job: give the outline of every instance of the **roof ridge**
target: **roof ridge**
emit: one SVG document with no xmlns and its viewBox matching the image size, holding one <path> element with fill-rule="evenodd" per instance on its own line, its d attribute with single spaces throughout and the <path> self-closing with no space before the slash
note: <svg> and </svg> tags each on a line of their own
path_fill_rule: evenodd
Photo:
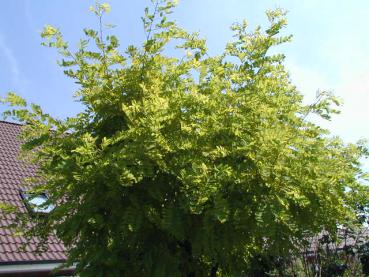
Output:
<svg viewBox="0 0 369 277">
<path fill-rule="evenodd" d="M 20 126 L 24 126 L 25 125 L 20 123 L 8 121 L 4 120 L 0 120 L 0 124 L 7 124 Z"/>
</svg>

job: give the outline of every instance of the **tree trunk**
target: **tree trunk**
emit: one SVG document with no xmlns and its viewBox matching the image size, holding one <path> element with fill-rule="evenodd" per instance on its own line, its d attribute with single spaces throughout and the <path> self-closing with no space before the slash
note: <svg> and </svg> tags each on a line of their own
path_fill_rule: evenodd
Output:
<svg viewBox="0 0 369 277">
<path fill-rule="evenodd" d="M 182 241 L 184 242 L 178 242 L 181 247 L 183 248 L 186 255 L 186 258 L 183 265 L 183 269 L 186 277 L 194 277 L 196 276 L 195 273 L 192 268 L 193 262 L 192 250 L 192 246 L 190 242 L 187 240 Z"/>
<path fill-rule="evenodd" d="M 217 276 L 217 272 L 219 264 L 217 263 L 211 268 L 210 277 L 216 277 Z"/>
</svg>

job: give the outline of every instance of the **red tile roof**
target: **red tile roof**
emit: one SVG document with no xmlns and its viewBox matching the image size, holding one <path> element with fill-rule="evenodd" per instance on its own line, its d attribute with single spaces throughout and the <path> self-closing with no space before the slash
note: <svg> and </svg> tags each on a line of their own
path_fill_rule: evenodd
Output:
<svg viewBox="0 0 369 277">
<path fill-rule="evenodd" d="M 0 121 L 0 203 L 5 203 L 15 205 L 22 211 L 27 212 L 25 205 L 21 198 L 20 191 L 23 178 L 34 175 L 36 168 L 33 166 L 25 164 L 18 160 L 18 156 L 20 148 L 20 143 L 17 137 L 21 131 L 21 125 L 2 121 Z M 0 212 L 0 264 L 23 263 L 56 261 L 61 262 L 66 259 L 64 245 L 53 238 L 48 244 L 48 249 L 40 254 L 35 253 L 37 243 L 37 239 L 32 239 L 24 251 L 22 247 L 26 241 L 24 237 L 16 235 L 7 227 L 14 221 L 14 215 L 7 215 Z"/>
</svg>

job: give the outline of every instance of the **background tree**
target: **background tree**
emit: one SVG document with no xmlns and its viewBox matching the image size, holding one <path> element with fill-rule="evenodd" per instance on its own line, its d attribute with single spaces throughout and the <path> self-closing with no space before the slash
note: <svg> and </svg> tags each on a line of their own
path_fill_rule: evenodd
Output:
<svg viewBox="0 0 369 277">
<path fill-rule="evenodd" d="M 365 151 L 363 147 L 343 144 L 340 139 L 330 137 L 328 132 L 307 119 L 309 114 L 316 114 L 328 119 L 334 111 L 331 104 L 338 104 L 337 99 L 328 93 L 320 93 L 317 102 L 311 105 L 304 105 L 283 64 L 284 56 L 270 49 L 290 40 L 290 36 L 278 36 L 279 32 L 287 23 L 282 10 L 267 11 L 269 27 L 249 32 L 245 22 L 233 25 L 234 38 L 219 56 L 208 56 L 205 42 L 198 34 L 186 32 L 167 18 L 176 4 L 172 1 L 153 1 L 153 8 L 144 10 L 143 25 L 147 36 L 142 45 L 129 47 L 121 53 L 117 37 L 103 34 L 102 16 L 111 8 L 106 4 L 97 4 L 92 10 L 100 21 L 100 30 L 85 29 L 77 51 L 73 53 L 57 28 L 46 26 L 42 34 L 46 45 L 58 49 L 65 74 L 80 85 L 75 97 L 85 107 L 82 112 L 65 120 L 55 119 L 33 104 L 27 106 L 25 101 L 11 92 L 3 101 L 15 107 L 5 114 L 27 124 L 23 127 L 24 157 L 39 165 L 38 177 L 32 180 L 35 190 L 48 192 L 51 201 L 57 206 L 48 216 L 35 218 L 35 226 L 27 232 L 45 238 L 54 231 L 69 249 L 69 264 L 76 262 L 80 276 L 215 276 L 240 276 L 249 272 L 252 259 L 261 253 L 276 256 L 288 253 L 307 237 L 324 229 L 334 233 L 336 226 L 354 215 L 356 194 L 365 189 L 360 183 L 359 159 Z"/>
</svg>

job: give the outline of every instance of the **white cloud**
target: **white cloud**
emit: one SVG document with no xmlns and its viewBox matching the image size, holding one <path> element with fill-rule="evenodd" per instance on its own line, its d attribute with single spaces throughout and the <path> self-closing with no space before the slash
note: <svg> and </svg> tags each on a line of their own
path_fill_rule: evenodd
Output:
<svg viewBox="0 0 369 277">
<path fill-rule="evenodd" d="M 19 64 L 13 52 L 8 46 L 3 38 L 0 35 L 0 56 L 4 57 L 8 65 L 11 74 L 13 85 L 17 85 L 19 83 L 20 79 L 20 69 Z"/>
<path fill-rule="evenodd" d="M 293 62 L 288 61 L 286 66 L 290 73 L 293 83 L 301 93 L 303 93 L 305 97 L 304 100 L 305 103 L 310 103 L 314 101 L 316 94 L 317 90 L 331 90 L 331 88 L 327 78 L 322 74 L 315 70 L 300 66 Z"/>
<path fill-rule="evenodd" d="M 292 80 L 299 90 L 305 97 L 305 103 L 311 103 L 314 99 L 317 90 L 327 90 L 332 92 L 343 100 L 343 104 L 340 108 L 341 114 L 333 116 L 331 121 L 322 120 L 318 122 L 321 126 L 330 130 L 332 134 L 340 136 L 347 142 L 355 142 L 360 139 L 365 138 L 369 138 L 369 128 L 367 127 L 369 118 L 369 76 L 366 74 L 369 70 L 362 67 L 353 72 L 339 75 L 343 78 L 335 83 L 321 72 L 305 67 L 300 66 L 290 61 L 287 66 L 290 72 Z M 345 70 L 345 67 L 336 68 L 341 71 Z"/>
<path fill-rule="evenodd" d="M 35 21 L 34 16 L 32 12 L 32 4 L 30 0 L 25 0 L 23 5 L 25 18 L 27 25 L 28 29 L 29 27 L 31 31 L 31 34 L 37 34 L 36 22 Z"/>
<path fill-rule="evenodd" d="M 335 121 L 335 126 L 333 126 L 340 135 L 351 141 L 355 141 L 362 138 L 369 138 L 369 130 L 368 126 L 369 114 L 369 76 L 365 74 L 368 70 L 362 68 L 362 72 L 357 72 L 357 75 L 347 76 L 337 90 L 337 94 L 344 100 L 344 104 L 342 108 L 342 112 Z"/>
</svg>

